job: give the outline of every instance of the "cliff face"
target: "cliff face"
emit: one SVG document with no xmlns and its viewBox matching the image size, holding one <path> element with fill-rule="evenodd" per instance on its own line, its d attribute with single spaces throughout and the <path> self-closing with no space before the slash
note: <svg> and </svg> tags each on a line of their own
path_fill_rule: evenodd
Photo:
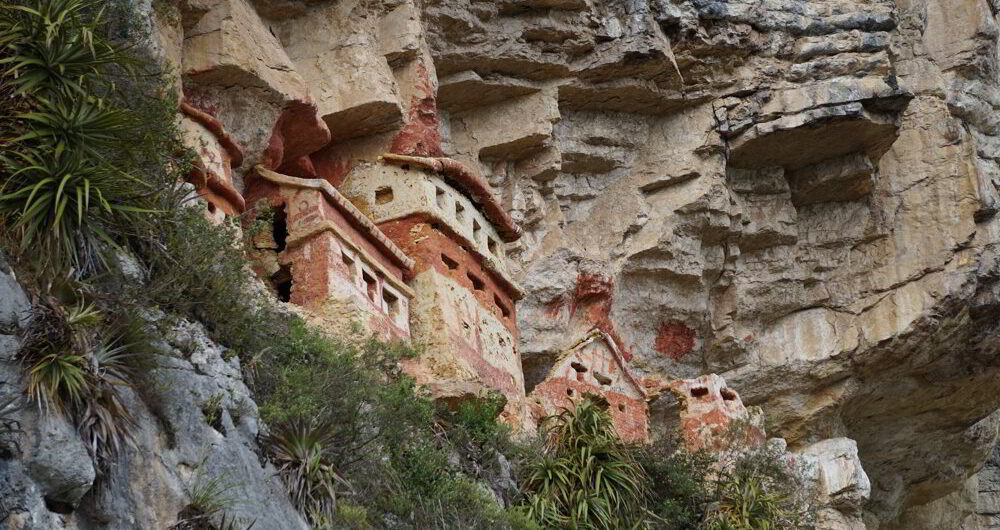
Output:
<svg viewBox="0 0 1000 530">
<path fill-rule="evenodd" d="M 649 377 L 721 372 L 747 403 L 762 405 L 793 447 L 836 436 L 854 438 L 873 487 L 869 518 L 891 521 L 906 507 L 926 503 L 952 490 L 978 469 L 993 444 L 1000 303 L 998 275 L 997 60 L 995 7 L 985 2 L 590 2 L 467 3 L 443 1 L 425 4 L 422 18 L 438 76 L 443 129 L 451 134 L 445 150 L 479 163 L 527 233 L 515 249 L 527 298 L 517 307 L 528 383 L 566 337 L 598 324 L 621 339 L 636 368 Z M 660 402 L 653 428 L 671 426 L 672 406 Z"/>
<path fill-rule="evenodd" d="M 146 6 L 154 25 L 151 49 L 176 65 L 186 103 L 215 118 L 219 132 L 204 150 L 223 154 L 223 139 L 241 148 L 242 167 L 218 171 L 219 189 L 244 191 L 243 177 L 257 164 L 293 177 L 324 179 L 335 186 L 383 153 L 453 158 L 485 179 L 524 236 L 505 247 L 512 273 L 526 295 L 516 306 L 520 354 L 528 393 L 548 372 L 559 355 L 595 327 L 610 337 L 637 377 L 652 381 L 719 372 L 749 405 L 761 405 L 793 450 L 853 454 L 872 481 L 870 499 L 851 500 L 862 512 L 828 528 L 997 528 L 996 461 L 983 467 L 996 442 L 1000 387 L 1000 90 L 996 0 L 518 0 L 183 0 Z M 162 513 L 177 512 L 184 485 L 192 479 L 176 474 L 202 457 L 197 449 L 219 438 L 200 420 L 174 430 L 177 445 L 124 480 L 173 485 L 165 490 L 136 487 L 123 502 L 164 503 Z M 199 374 L 194 398 L 183 392 L 165 399 L 205 399 L 225 390 L 238 410 L 247 390 L 217 351 L 204 369 L 186 364 L 169 369 Z M 250 460 L 256 425 L 241 414 L 222 446 L 232 458 Z M 677 403 L 663 397 L 651 407 L 650 429 L 660 434 L 676 427 Z M 264 496 L 278 486 L 259 466 L 245 466 L 249 492 Z M 150 415 L 144 447 L 160 447 L 163 429 Z M 281 504 L 282 520 L 294 520 L 291 507 Z M 259 513 L 261 528 L 276 512 Z"/>
<path fill-rule="evenodd" d="M 179 520 L 197 492 L 217 491 L 218 498 L 234 499 L 241 520 L 274 529 L 308 529 L 289 500 L 273 466 L 259 459 L 257 409 L 243 380 L 238 360 L 207 338 L 203 327 L 150 313 L 160 339 L 154 344 L 155 354 L 142 397 L 130 389 L 124 393 L 124 402 L 135 418 L 134 449 L 125 452 L 95 486 L 96 468 L 75 426 L 60 414 L 39 412 L 32 404 L 25 404 L 13 415 L 22 433 L 19 437 L 0 436 L 0 528 L 15 530 L 82 529 L 167 529 Z M 0 402 L 21 391 L 21 364 L 14 356 L 20 346 L 18 337 L 32 317 L 29 300 L 0 255 Z M 205 403 L 215 403 L 215 412 L 208 413 Z"/>
</svg>

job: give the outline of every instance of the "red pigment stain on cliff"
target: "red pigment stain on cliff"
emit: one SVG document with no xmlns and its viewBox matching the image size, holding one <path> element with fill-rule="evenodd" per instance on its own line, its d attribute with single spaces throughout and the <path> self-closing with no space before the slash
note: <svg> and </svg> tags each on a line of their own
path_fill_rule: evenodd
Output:
<svg viewBox="0 0 1000 530">
<path fill-rule="evenodd" d="M 564 306 L 564 300 L 562 296 L 560 296 L 555 298 L 549 302 L 545 304 L 545 315 L 549 318 L 557 318 L 561 311 Z"/>
<path fill-rule="evenodd" d="M 420 95 L 412 97 L 407 123 L 393 140 L 390 149 L 391 153 L 415 156 L 443 157 L 439 127 L 439 119 L 435 91 L 424 63 L 420 62 L 417 67 L 417 72 L 419 79 L 417 90 Z"/>
<path fill-rule="evenodd" d="M 679 360 L 692 351 L 695 345 L 695 334 L 694 330 L 679 322 L 673 321 L 660 323 L 658 333 L 655 342 L 655 349 L 661 353 L 675 360 Z"/>
<path fill-rule="evenodd" d="M 578 312 L 583 314 L 588 322 L 609 335 L 626 361 L 631 361 L 632 354 L 625 342 L 617 331 L 610 317 L 612 305 L 614 286 L 612 278 L 579 272 L 573 294 L 569 302 L 571 320 Z"/>
<path fill-rule="evenodd" d="M 310 101 L 296 100 L 288 103 L 272 129 L 272 133 L 261 163 L 269 169 L 275 169 L 284 174 L 309 178 L 316 176 L 310 164 L 304 164 L 300 160 L 330 143 L 331 133 L 325 122 L 319 117 L 316 105 Z"/>
<path fill-rule="evenodd" d="M 334 143 L 310 155 L 310 158 L 318 177 L 327 181 L 335 187 L 339 187 L 342 183 L 344 179 L 353 167 L 353 160 L 351 151 L 344 146 Z"/>
</svg>

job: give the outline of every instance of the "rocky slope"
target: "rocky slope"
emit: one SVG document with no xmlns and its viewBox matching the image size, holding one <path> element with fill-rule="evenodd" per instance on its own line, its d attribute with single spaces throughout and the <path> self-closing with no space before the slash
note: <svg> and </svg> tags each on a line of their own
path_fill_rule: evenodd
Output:
<svg viewBox="0 0 1000 530">
<path fill-rule="evenodd" d="M 387 152 L 456 158 L 485 176 L 526 235 L 507 247 L 527 296 L 516 307 L 526 382 L 537 383 L 559 351 L 596 325 L 616 339 L 638 373 L 646 377 L 691 377 L 711 372 L 721 373 L 749 404 L 762 406 L 793 450 L 857 453 L 872 488 L 828 528 L 999 528 L 995 449 L 1000 391 L 1000 148 L 997 2 L 993 0 L 497 0 L 184 0 L 144 5 L 155 26 L 150 46 L 177 67 L 185 99 L 215 116 L 246 156 L 232 178 L 239 189 L 243 171 L 260 162 L 289 175 L 325 178 L 335 185 L 357 164 Z M 253 500 L 247 513 L 263 528 L 289 528 L 296 515 L 273 494 L 278 486 L 253 455 L 255 428 L 251 403 L 236 367 L 192 325 L 163 344 L 175 360 L 160 375 L 178 377 L 157 413 L 142 411 L 142 450 L 115 477 L 130 487 L 115 490 L 94 519 L 109 528 L 150 528 L 178 511 L 198 462 L 238 475 L 250 499 L 271 498 L 266 509 Z M 24 481 L 0 483 L 4 510 L 32 523 L 12 528 L 55 528 L 61 496 L 92 479 L 93 469 L 69 470 L 59 461 L 75 451 L 63 427 L 27 420 L 26 458 L 4 465 L 25 466 Z M 25 302 L 14 285 L 3 284 L 0 330 L 14 332 Z M 226 402 L 222 433 L 186 406 L 220 393 Z M 662 434 L 675 426 L 676 404 L 665 398 L 654 404 L 653 428 Z M 0 357 L 11 354 L 16 340 L 6 335 Z"/>
<path fill-rule="evenodd" d="M 16 416 L 23 432 L 11 454 L 0 454 L 0 527 L 11 530 L 74 529 L 161 529 L 174 524 L 191 501 L 192 494 L 216 481 L 235 502 L 234 513 L 247 522 L 255 520 L 262 528 L 301 529 L 309 528 L 289 501 L 272 465 L 266 464 L 258 457 L 256 408 L 242 379 L 238 360 L 207 338 L 201 326 L 175 321 L 160 317 L 162 341 L 157 343 L 146 397 L 128 392 L 126 404 L 135 417 L 135 446 L 111 467 L 111 473 L 95 486 L 96 469 L 74 425 L 57 414 L 41 414 L 33 407 L 24 403 Z M 4 262 L 0 262 L 0 401 L 22 388 L 20 364 L 13 358 L 18 346 L 18 334 L 31 319 L 30 302 Z M 206 415 L 204 404 L 217 401 L 216 418 Z"/>
</svg>

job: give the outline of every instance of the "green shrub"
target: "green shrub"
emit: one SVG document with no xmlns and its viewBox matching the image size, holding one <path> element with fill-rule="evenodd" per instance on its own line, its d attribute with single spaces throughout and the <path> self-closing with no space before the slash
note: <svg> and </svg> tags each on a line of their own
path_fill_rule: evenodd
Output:
<svg viewBox="0 0 1000 530">
<path fill-rule="evenodd" d="M 480 442 L 502 439 L 509 436 L 510 428 L 506 424 L 498 423 L 497 419 L 503 411 L 507 403 L 506 397 L 498 392 L 491 392 L 486 398 L 463 401 L 458 406 L 456 411 L 452 416 L 453 422 L 462 428 L 462 432 L 466 433 L 474 440 Z"/>
<path fill-rule="evenodd" d="M 648 504 L 650 524 L 653 528 L 661 528 L 673 530 L 701 530 L 705 507 L 711 502 L 711 487 L 710 480 L 712 468 L 716 461 L 715 456 L 705 451 L 690 452 L 681 448 L 679 437 L 664 437 L 637 451 L 637 459 L 650 480 L 650 492 Z"/>
<path fill-rule="evenodd" d="M 776 446 L 747 443 L 749 425 L 738 423 L 733 426 L 729 434 L 729 450 L 723 453 L 691 452 L 683 448 L 679 436 L 663 438 L 639 451 L 638 460 L 651 480 L 648 527 L 667 530 L 739 530 L 806 529 L 812 527 L 812 514 L 807 500 L 808 494 L 802 471 L 790 462 L 783 450 Z"/>
<path fill-rule="evenodd" d="M 765 444 L 757 447 L 745 447 L 740 450 L 723 453 L 718 464 L 720 471 L 716 473 L 711 485 L 711 494 L 714 503 L 707 511 L 705 518 L 707 530 L 746 530 L 801 529 L 812 528 L 813 516 L 801 470 L 788 460 L 783 449 Z M 740 426 L 735 426 L 733 431 L 740 432 Z"/>
<path fill-rule="evenodd" d="M 632 448 L 620 441 L 613 429 L 610 417 L 603 406 L 592 399 L 586 399 L 549 420 L 544 452 L 538 460 L 529 463 L 522 485 L 529 495 L 527 501 L 529 515 L 546 527 L 611 530 L 636 527 L 641 524 L 645 513 L 645 500 L 648 490 L 648 478 L 635 460 Z"/>
</svg>

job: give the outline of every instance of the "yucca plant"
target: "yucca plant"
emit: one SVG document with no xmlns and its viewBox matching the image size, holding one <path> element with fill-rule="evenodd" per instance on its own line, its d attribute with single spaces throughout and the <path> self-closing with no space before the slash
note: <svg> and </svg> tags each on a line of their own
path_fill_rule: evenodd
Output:
<svg viewBox="0 0 1000 530">
<path fill-rule="evenodd" d="M 296 418 L 278 425 L 263 439 L 264 445 L 278 469 L 281 478 L 293 503 L 305 517 L 314 524 L 324 524 L 335 519 L 338 488 L 350 488 L 349 484 L 338 474 L 331 463 L 336 436 L 334 426 L 328 423 Z"/>
<path fill-rule="evenodd" d="M 122 62 L 122 50 L 109 44 L 98 29 L 101 25 L 104 1 L 99 0 L 27 0 L 20 3 L 0 6 L 0 47 L 9 50 L 9 56 L 0 60 L 18 94 L 29 94 L 65 88 L 84 96 L 88 92 L 87 77 L 106 65 Z"/>
<path fill-rule="evenodd" d="M 612 530 L 638 528 L 642 527 L 645 510 L 644 502 L 648 487 L 646 475 L 631 454 L 631 449 L 619 439 L 613 428 L 610 417 L 599 402 L 585 398 L 572 409 L 567 409 L 547 421 L 546 442 L 542 456 L 529 464 L 521 486 L 528 494 L 527 507 L 529 515 L 546 527 L 588 530 Z"/>
<path fill-rule="evenodd" d="M 27 111 L 4 117 L 0 132 L 0 222 L 18 241 L 22 254 L 30 248 L 41 269 L 59 272 L 71 268 L 82 274 L 99 268 L 102 250 L 116 247 L 113 227 L 132 225 L 134 215 L 152 212 L 145 199 L 156 191 L 149 185 L 118 168 L 116 151 L 126 149 L 128 136 L 142 126 L 135 113 L 114 104 L 107 97 L 116 94 L 111 70 L 128 72 L 132 62 L 121 48 L 113 46 L 98 29 L 103 22 L 103 2 L 92 0 L 22 0 L 17 4 L 0 6 L 0 84 L 7 86 L 14 108 Z"/>
</svg>

